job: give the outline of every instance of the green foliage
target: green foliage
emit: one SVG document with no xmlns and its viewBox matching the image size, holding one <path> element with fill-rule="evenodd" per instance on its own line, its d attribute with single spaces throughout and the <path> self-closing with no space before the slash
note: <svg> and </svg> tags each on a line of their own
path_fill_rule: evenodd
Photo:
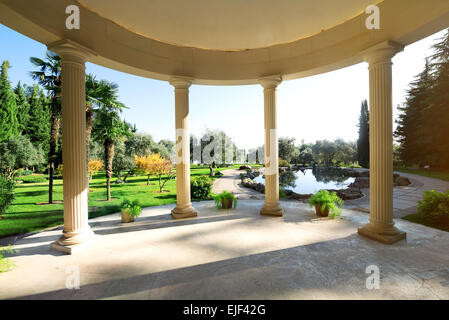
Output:
<svg viewBox="0 0 449 320">
<path fill-rule="evenodd" d="M 287 196 L 284 189 L 280 188 L 279 191 L 279 197 L 284 199 L 288 197 Z"/>
<path fill-rule="evenodd" d="M 233 208 L 236 208 L 237 202 L 237 200 L 233 193 L 232 193 L 225 190 L 220 193 L 221 194 L 215 195 L 213 195 L 214 202 L 217 209 L 223 209 L 222 200 L 228 201 L 227 200 L 232 198 Z"/>
<path fill-rule="evenodd" d="M 20 80 L 14 90 L 16 97 L 16 103 L 18 110 L 17 116 L 19 125 L 19 133 L 26 134 L 28 127 L 30 123 L 30 106 L 28 100 L 28 95 L 26 91 L 26 86 L 22 86 Z"/>
<path fill-rule="evenodd" d="M 288 161 L 281 158 L 279 158 L 279 167 L 289 167 L 290 165 L 290 163 Z"/>
<path fill-rule="evenodd" d="M 142 209 L 140 205 L 138 200 L 131 201 L 125 198 L 122 202 L 120 206 L 122 212 L 126 213 L 130 216 L 135 218 L 139 216 L 142 211 Z"/>
<path fill-rule="evenodd" d="M 12 254 L 18 251 L 16 250 L 14 250 L 11 245 L 7 247 L 0 247 L 0 273 L 6 272 L 11 270 L 15 265 L 9 259 L 4 256 L 6 254 Z"/>
<path fill-rule="evenodd" d="M 344 206 L 344 201 L 339 197 L 335 191 L 331 193 L 326 190 L 321 190 L 309 199 L 309 203 L 311 207 L 316 205 L 320 205 L 322 213 L 327 207 L 330 211 L 330 217 L 337 217 L 340 213 L 340 207 Z"/>
<path fill-rule="evenodd" d="M 395 135 L 400 144 L 399 155 L 403 163 L 408 166 L 421 166 L 429 165 L 434 168 L 449 168 L 449 119 L 447 115 L 449 103 L 449 29 L 444 36 L 432 47 L 434 54 L 426 58 L 424 69 L 410 84 L 407 93 L 406 102 L 397 109 L 401 112 L 397 121 L 398 124 Z"/>
<path fill-rule="evenodd" d="M 192 178 L 191 181 L 191 194 L 192 198 L 197 199 L 206 199 L 210 196 L 212 188 L 212 181 L 209 177 L 205 176 L 197 176 L 199 177 Z"/>
<path fill-rule="evenodd" d="M 12 179 L 8 179 L 5 175 L 0 175 L 0 215 L 4 213 L 9 205 L 11 204 L 15 197 L 14 186 L 15 188 L 14 182 Z"/>
<path fill-rule="evenodd" d="M 36 147 L 31 143 L 29 139 L 23 136 L 14 136 L 16 137 L 11 137 L 7 140 L 0 143 L 0 171 L 10 177 L 14 174 L 15 170 L 26 167 L 31 167 L 45 162 L 45 157 L 41 148 L 40 147 Z"/>
<path fill-rule="evenodd" d="M 17 135 L 19 133 L 18 110 L 16 102 L 16 98 L 14 93 L 11 89 L 11 86 L 8 77 L 9 61 L 4 61 L 1 66 L 0 79 L 0 142 L 8 139 L 13 136 Z"/>
<path fill-rule="evenodd" d="M 50 103 L 41 89 L 36 85 L 29 89 L 28 97 L 29 95 L 30 116 L 30 120 L 27 127 L 24 131 L 24 133 L 30 140 L 34 145 L 40 145 L 47 147 L 49 143 L 50 137 L 50 119 L 51 115 L 49 105 Z"/>
<path fill-rule="evenodd" d="M 419 200 L 418 210 L 418 214 L 428 223 L 433 225 L 449 225 L 449 192 L 437 192 L 434 190 L 429 191 L 425 191 L 423 195 L 423 200 Z"/>
<path fill-rule="evenodd" d="M 47 182 L 47 180 L 45 176 L 39 175 L 31 175 L 29 176 L 25 176 L 20 178 L 21 181 L 23 181 L 23 183 L 43 183 Z"/>
<path fill-rule="evenodd" d="M 293 159 L 297 157 L 299 153 L 298 149 L 294 146 L 295 138 L 282 137 L 278 139 L 278 147 L 279 149 L 278 154 L 279 158 L 285 159 L 285 163 L 291 163 Z M 281 165 L 284 166 L 289 166 L 287 165 Z"/>
<path fill-rule="evenodd" d="M 16 172 L 16 177 L 20 177 L 32 175 L 33 173 L 33 171 L 31 170 L 27 170 L 21 169 Z"/>
<path fill-rule="evenodd" d="M 359 137 L 357 141 L 357 158 L 360 165 L 364 168 L 369 168 L 369 113 L 368 104 L 367 100 L 362 101 L 361 110 L 359 118 Z"/>
</svg>

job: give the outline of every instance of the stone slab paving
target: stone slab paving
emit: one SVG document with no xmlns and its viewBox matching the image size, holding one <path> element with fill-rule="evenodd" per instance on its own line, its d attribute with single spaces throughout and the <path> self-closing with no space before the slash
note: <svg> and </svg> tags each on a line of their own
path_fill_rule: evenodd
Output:
<svg viewBox="0 0 449 320">
<path fill-rule="evenodd" d="M 225 190 L 231 192 L 233 192 L 237 199 L 247 200 L 250 199 L 257 200 L 261 200 L 266 199 L 264 195 L 252 189 L 244 187 L 241 184 L 240 173 L 246 173 L 246 170 L 228 169 L 222 171 L 223 176 L 215 180 L 213 184 L 212 192 L 217 194 Z"/>
<path fill-rule="evenodd" d="M 50 250 L 50 243 L 60 236 L 61 228 L 37 233 L 17 240 L 14 247 L 19 250 L 10 259 L 17 266 L 11 271 L 0 274 L 0 299 L 265 299 L 449 299 L 449 233 L 398 219 L 397 226 L 407 232 L 407 240 L 391 245 L 384 245 L 357 235 L 357 228 L 368 222 L 368 214 L 345 209 L 338 220 L 317 220 L 313 211 L 305 204 L 298 202 L 281 202 L 285 213 L 283 217 L 268 217 L 259 215 L 263 200 L 240 200 L 236 210 L 216 210 L 212 201 L 192 203 L 198 211 L 198 217 L 184 220 L 173 220 L 170 215 L 171 205 L 144 209 L 142 215 L 133 224 L 120 224 L 120 213 L 89 220 L 97 239 L 83 251 L 71 256 Z M 372 265 L 378 266 L 380 273 L 380 290 L 366 289 L 366 268 Z M 75 269 L 80 271 L 80 288 L 76 290 L 66 288 Z"/>
</svg>

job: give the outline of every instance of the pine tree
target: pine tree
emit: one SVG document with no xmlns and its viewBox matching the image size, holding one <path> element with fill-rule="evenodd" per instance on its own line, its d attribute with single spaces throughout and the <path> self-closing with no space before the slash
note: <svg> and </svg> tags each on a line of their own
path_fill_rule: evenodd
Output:
<svg viewBox="0 0 449 320">
<path fill-rule="evenodd" d="M 357 143 L 357 154 L 359 165 L 367 169 L 369 166 L 369 113 L 368 104 L 367 100 L 363 100 L 361 106 L 361 110 L 359 120 L 359 137 Z"/>
<path fill-rule="evenodd" d="M 1 66 L 0 81 L 0 142 L 10 138 L 10 137 L 18 135 L 19 131 L 19 124 L 17 118 L 17 113 L 18 113 L 15 95 L 11 89 L 11 85 L 8 78 L 9 61 L 4 61 Z"/>
<path fill-rule="evenodd" d="M 26 131 L 27 132 L 30 119 L 30 106 L 28 100 L 28 96 L 26 90 L 26 86 L 22 86 L 20 80 L 14 90 L 16 97 L 16 102 L 18 110 L 17 116 L 19 125 L 19 132 L 25 135 Z"/>
</svg>

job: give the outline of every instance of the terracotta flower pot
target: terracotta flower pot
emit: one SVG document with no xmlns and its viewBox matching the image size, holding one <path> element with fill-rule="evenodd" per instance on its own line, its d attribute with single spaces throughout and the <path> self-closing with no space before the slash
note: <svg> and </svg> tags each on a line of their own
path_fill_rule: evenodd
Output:
<svg viewBox="0 0 449 320">
<path fill-rule="evenodd" d="M 222 205 L 223 209 L 231 209 L 233 204 L 233 199 L 231 198 L 227 198 L 229 199 L 222 199 Z"/>
<path fill-rule="evenodd" d="M 121 218 L 122 223 L 129 223 L 134 221 L 134 216 L 130 215 L 129 214 L 127 210 L 123 210 L 121 211 L 122 215 L 122 220 Z"/>
<path fill-rule="evenodd" d="M 317 204 L 315 206 L 316 210 L 316 212 L 317 216 L 326 217 L 330 216 L 329 215 L 329 209 L 327 206 L 324 211 L 320 210 L 322 209 L 321 205 Z"/>
</svg>

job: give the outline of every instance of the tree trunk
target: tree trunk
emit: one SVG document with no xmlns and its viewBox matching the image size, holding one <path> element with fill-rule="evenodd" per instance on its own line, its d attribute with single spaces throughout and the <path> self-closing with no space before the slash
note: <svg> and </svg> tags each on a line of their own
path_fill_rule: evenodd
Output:
<svg viewBox="0 0 449 320">
<path fill-rule="evenodd" d="M 88 184 L 87 184 L 89 187 L 90 177 L 89 167 L 90 155 L 90 143 L 92 128 L 92 122 L 93 112 L 92 107 L 90 103 L 89 103 L 87 104 L 86 105 L 86 167 L 87 173 L 86 173 Z"/>
<path fill-rule="evenodd" d="M 55 166 L 56 152 L 60 123 L 60 118 L 58 115 L 52 114 L 51 119 L 51 133 L 50 138 L 49 161 L 49 204 L 53 204 L 53 183 Z"/>
<path fill-rule="evenodd" d="M 114 144 L 113 140 L 109 139 L 105 139 L 105 157 L 106 169 L 107 189 L 107 201 L 111 201 L 111 192 L 110 188 L 111 188 L 110 184 L 112 175 L 113 160 L 114 154 Z"/>
</svg>

